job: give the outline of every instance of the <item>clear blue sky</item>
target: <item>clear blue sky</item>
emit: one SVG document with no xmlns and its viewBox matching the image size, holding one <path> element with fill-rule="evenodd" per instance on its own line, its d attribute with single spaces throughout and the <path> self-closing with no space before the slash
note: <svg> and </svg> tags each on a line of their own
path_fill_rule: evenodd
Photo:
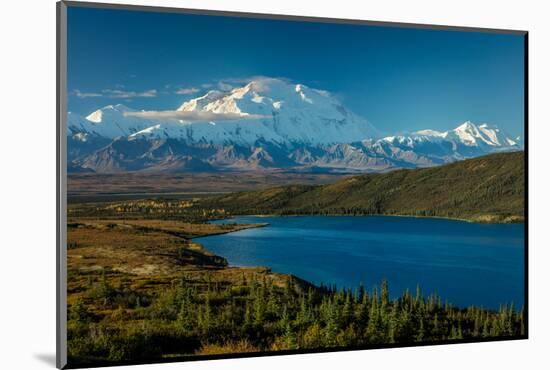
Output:
<svg viewBox="0 0 550 370">
<path fill-rule="evenodd" d="M 157 110 L 174 109 L 184 101 L 214 87 L 221 81 L 232 85 L 252 76 L 285 77 L 300 83 L 332 92 L 350 109 L 366 118 L 383 132 L 392 133 L 428 128 L 446 130 L 466 120 L 496 124 L 514 136 L 523 134 L 523 95 L 524 85 L 523 37 L 518 35 L 397 28 L 287 21 L 97 9 L 68 7 L 68 73 L 69 109 L 84 115 L 106 104 L 123 103 L 133 108 Z"/>
</svg>

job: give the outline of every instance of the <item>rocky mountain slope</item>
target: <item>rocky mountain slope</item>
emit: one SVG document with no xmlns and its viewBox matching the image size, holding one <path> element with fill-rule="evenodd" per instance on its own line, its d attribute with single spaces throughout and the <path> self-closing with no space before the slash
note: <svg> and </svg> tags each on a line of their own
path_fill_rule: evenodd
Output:
<svg viewBox="0 0 550 370">
<path fill-rule="evenodd" d="M 495 126 L 466 122 L 449 131 L 423 130 L 406 135 L 384 136 L 366 120 L 350 111 L 328 92 L 274 78 L 260 78 L 227 92 L 211 91 L 202 96 L 188 100 L 174 111 L 137 111 L 120 104 L 103 107 L 85 117 L 72 113 L 68 114 L 68 146 L 70 171 L 118 172 L 123 171 L 150 171 L 173 172 L 237 170 L 241 171 L 273 169 L 300 171 L 345 172 L 362 171 L 383 171 L 395 168 L 408 168 L 432 166 L 495 152 L 521 150 L 522 140 L 512 138 Z"/>
</svg>

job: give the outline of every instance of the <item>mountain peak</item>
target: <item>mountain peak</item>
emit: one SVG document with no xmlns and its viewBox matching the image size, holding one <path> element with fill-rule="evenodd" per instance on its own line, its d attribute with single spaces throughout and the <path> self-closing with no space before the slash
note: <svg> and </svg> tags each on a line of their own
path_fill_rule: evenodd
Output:
<svg viewBox="0 0 550 370">
<path fill-rule="evenodd" d="M 463 144 L 470 146 L 489 146 L 493 147 L 512 146 L 517 146 L 519 143 L 513 140 L 496 125 L 492 125 L 485 123 L 478 125 L 470 121 L 467 121 L 450 132 L 454 136 L 456 136 Z"/>
<path fill-rule="evenodd" d="M 209 103 L 226 95 L 222 92 L 217 90 L 210 90 L 205 94 L 196 98 L 191 99 L 183 103 L 176 111 L 190 111 L 197 110 L 202 108 Z"/>
<path fill-rule="evenodd" d="M 455 128 L 455 130 L 464 131 L 470 130 L 469 131 L 473 130 L 477 130 L 477 126 L 472 122 L 468 120 L 469 121 L 466 121 L 462 124 Z"/>
<path fill-rule="evenodd" d="M 103 111 L 100 109 L 99 109 L 86 116 L 86 118 L 87 120 L 94 123 L 101 123 L 102 121 L 103 115 Z"/>
<path fill-rule="evenodd" d="M 194 112 L 207 112 L 222 116 L 227 115 L 239 115 L 243 120 L 227 120 L 222 124 L 205 126 L 196 121 L 191 130 L 193 134 L 200 131 L 207 142 L 221 140 L 252 144 L 258 140 L 264 140 L 280 143 L 299 142 L 313 144 L 323 144 L 352 142 L 378 136 L 378 131 L 366 120 L 352 113 L 326 91 L 310 88 L 303 84 L 291 82 L 285 79 L 268 77 L 259 77 L 229 91 L 212 90 L 199 97 L 188 100 L 179 107 L 177 111 Z M 258 117 L 256 120 L 245 117 Z"/>
<path fill-rule="evenodd" d="M 125 112 L 129 112 L 134 110 L 122 104 L 117 104 L 115 105 L 108 105 L 101 108 L 89 114 L 86 118 L 89 121 L 96 124 L 103 122 L 104 115 L 117 115 L 122 114 Z"/>
<path fill-rule="evenodd" d="M 282 105 L 291 106 L 298 108 L 303 103 L 313 104 L 315 99 L 315 95 L 319 95 L 323 97 L 319 102 L 323 104 L 330 100 L 334 100 L 327 92 L 308 88 L 305 84 L 296 84 L 284 79 L 268 77 L 258 77 L 241 86 L 223 92 L 216 90 L 212 90 L 201 96 L 185 102 L 177 109 L 180 111 L 192 111 L 197 110 L 212 111 L 216 113 L 222 113 L 226 112 L 239 113 L 259 114 L 258 109 L 260 105 L 267 105 L 272 108 L 280 109 Z M 332 101 L 332 105 L 337 103 Z M 250 109 L 253 111 L 246 111 Z"/>
</svg>

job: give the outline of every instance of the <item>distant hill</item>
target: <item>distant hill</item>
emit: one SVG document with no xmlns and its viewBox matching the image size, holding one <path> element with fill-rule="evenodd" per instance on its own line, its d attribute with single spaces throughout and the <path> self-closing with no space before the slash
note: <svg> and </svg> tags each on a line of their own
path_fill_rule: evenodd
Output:
<svg viewBox="0 0 550 370">
<path fill-rule="evenodd" d="M 273 214 L 288 215 L 299 214 L 366 215 L 370 214 L 423 216 L 456 218 L 482 222 L 522 222 L 524 218 L 524 152 L 520 152 L 499 153 L 430 168 L 399 170 L 381 174 L 372 174 L 350 177 L 332 184 L 316 186 L 306 185 L 297 185 L 277 187 L 259 191 L 234 193 L 228 195 L 202 200 L 200 207 L 222 208 L 233 214 Z"/>
</svg>

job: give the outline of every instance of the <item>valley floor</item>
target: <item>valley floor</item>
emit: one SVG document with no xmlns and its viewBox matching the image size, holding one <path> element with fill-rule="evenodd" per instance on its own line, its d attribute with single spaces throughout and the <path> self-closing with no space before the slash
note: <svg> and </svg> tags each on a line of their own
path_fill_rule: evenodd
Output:
<svg viewBox="0 0 550 370">
<path fill-rule="evenodd" d="M 403 292 L 399 299 L 390 300 L 386 282 L 371 292 L 359 287 L 354 291 L 315 286 L 294 276 L 273 273 L 268 267 L 229 267 L 224 257 L 213 255 L 192 238 L 264 226 L 260 224 L 238 225 L 218 225 L 203 223 L 208 219 L 223 217 L 224 209 L 208 209 L 193 207 L 193 199 L 141 199 L 101 203 L 70 204 L 68 214 L 68 343 L 69 365 L 119 364 L 134 361 L 161 361 L 166 358 L 266 351 L 353 347 L 370 347 L 398 343 L 434 343 L 489 338 L 522 338 L 525 334 L 523 310 L 507 306 L 496 312 L 476 307 L 461 309 L 447 305 L 439 297 Z"/>
<path fill-rule="evenodd" d="M 241 191 L 249 191 L 296 183 L 308 185 L 315 185 L 331 183 L 350 175 L 342 174 L 293 173 L 278 171 L 260 171 L 256 172 L 205 172 L 173 174 L 131 172 L 107 174 L 72 173 L 68 175 L 68 194 L 69 202 L 87 202 L 117 200 L 140 199 L 147 197 L 160 196 L 178 198 L 185 198 Z"/>
</svg>

